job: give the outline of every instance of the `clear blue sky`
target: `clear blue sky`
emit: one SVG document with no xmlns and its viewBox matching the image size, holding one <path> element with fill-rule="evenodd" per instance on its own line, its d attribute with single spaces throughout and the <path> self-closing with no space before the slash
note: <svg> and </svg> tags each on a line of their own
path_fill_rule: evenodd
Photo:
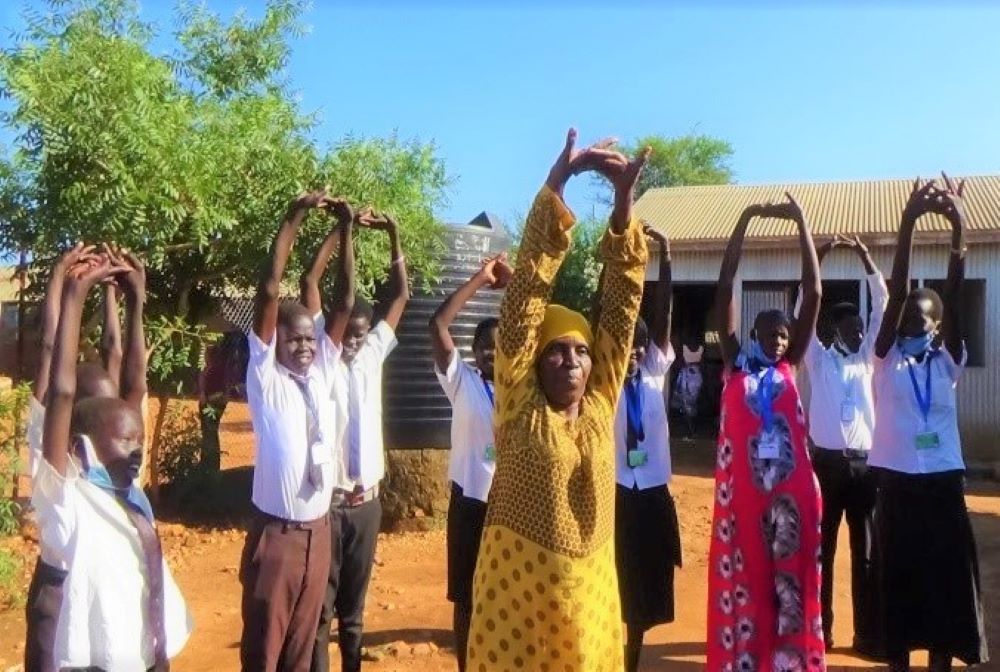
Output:
<svg viewBox="0 0 1000 672">
<path fill-rule="evenodd" d="M 347 133 L 379 136 L 397 130 L 401 136 L 435 141 L 455 181 L 441 218 L 464 222 L 485 208 L 507 221 L 526 210 L 569 126 L 575 124 L 585 142 L 612 133 L 627 141 L 644 134 L 679 134 L 694 130 L 729 140 L 735 148 L 733 166 L 738 182 L 814 181 L 930 175 L 942 167 L 955 174 L 996 173 L 1000 156 L 1000 3 L 822 3 L 703 3 L 587 3 L 529 2 L 485 3 L 359 2 L 316 1 L 305 19 L 312 31 L 296 42 L 287 75 L 307 111 L 320 111 L 319 141 L 329 143 Z M 581 215 L 594 207 L 589 182 L 580 180 L 568 190 L 569 201 Z M 172 27 L 171 3 L 148 1 L 142 13 L 166 31 Z M 262 3 L 209 0 L 207 5 L 226 14 L 241 5 L 258 14 Z M 17 1 L 11 0 L 0 11 L 4 26 L 17 25 Z"/>
</svg>

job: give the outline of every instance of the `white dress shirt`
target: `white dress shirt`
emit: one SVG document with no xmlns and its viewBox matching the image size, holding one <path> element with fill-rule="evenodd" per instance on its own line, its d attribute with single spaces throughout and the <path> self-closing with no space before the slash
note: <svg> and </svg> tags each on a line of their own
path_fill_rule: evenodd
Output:
<svg viewBox="0 0 1000 672">
<path fill-rule="evenodd" d="M 494 403 L 485 386 L 493 384 L 483 379 L 479 370 L 462 360 L 456 347 L 452 352 L 447 369 L 443 374 L 435 365 L 435 372 L 440 383 L 453 408 L 451 426 L 451 449 L 449 459 L 449 478 L 462 488 L 464 496 L 487 502 L 495 468 L 495 458 L 491 455 L 494 444 Z"/>
<path fill-rule="evenodd" d="M 910 474 L 923 474 L 964 469 L 957 415 L 956 387 L 967 360 L 967 353 L 963 347 L 961 362 L 956 363 L 946 348 L 942 347 L 935 356 L 918 363 L 905 357 L 894 345 L 884 359 L 875 358 L 874 390 L 876 401 L 876 420 L 873 446 L 869 461 L 870 465 Z M 928 366 L 931 377 L 931 401 L 926 423 L 916 397 L 908 367 L 911 366 L 921 394 L 925 394 Z M 917 449 L 917 434 L 935 431 L 938 439 L 938 447 Z"/>
<path fill-rule="evenodd" d="M 109 672 L 131 672 L 148 669 L 154 665 L 153 633 L 144 625 L 149 597 L 146 560 L 139 534 L 122 505 L 113 495 L 90 483 L 80 475 L 74 458 L 69 460 L 66 475 L 62 476 L 44 459 L 39 464 L 33 488 L 32 503 L 38 514 L 42 544 L 56 554 L 55 561 L 69 568 L 56 631 L 55 658 L 58 669 L 96 667 Z M 165 561 L 163 565 L 164 617 L 167 656 L 174 657 L 183 648 L 192 629 L 192 620 Z"/>
<path fill-rule="evenodd" d="M 670 368 L 675 359 L 673 348 L 669 344 L 666 353 L 650 340 L 644 357 L 639 366 L 641 380 L 640 389 L 642 396 L 642 418 L 644 438 L 636 447 L 647 452 L 647 464 L 633 468 L 629 466 L 627 454 L 627 414 L 625 392 L 620 395 L 614 423 L 617 483 L 629 488 L 647 489 L 669 483 L 672 477 L 669 438 L 669 428 L 664 393 Z"/>
<path fill-rule="evenodd" d="M 342 350 L 332 342 L 325 332 L 325 323 L 321 315 L 315 318 L 316 355 L 307 375 L 308 387 L 316 404 L 319 423 L 320 446 L 310 445 L 308 426 L 309 412 L 303 392 L 287 368 L 278 363 L 276 357 L 277 331 L 267 345 L 252 331 L 248 338 L 250 356 L 247 371 L 247 397 L 256 443 L 256 455 L 251 500 L 260 511 L 282 519 L 305 522 L 323 517 L 329 510 L 334 482 L 338 478 L 336 454 L 337 409 L 329 393 L 334 368 Z M 317 488 L 309 474 L 317 466 L 322 474 L 322 486 Z"/>
<path fill-rule="evenodd" d="M 867 276 L 871 299 L 871 311 L 869 324 L 857 353 L 844 353 L 833 345 L 825 349 L 814 333 L 806 352 L 804 362 L 809 375 L 810 387 L 809 422 L 810 436 L 817 447 L 839 451 L 846 449 L 867 451 L 871 449 L 875 420 L 875 411 L 872 390 L 872 378 L 874 371 L 874 347 L 882 322 L 889 294 L 882 273 L 877 272 Z"/>
<path fill-rule="evenodd" d="M 341 406 L 341 412 L 346 411 L 346 429 L 339 434 L 336 456 L 339 462 L 337 489 L 352 492 L 360 485 L 362 490 L 367 490 L 377 485 L 385 475 L 385 463 L 382 420 L 382 375 L 384 362 L 398 343 L 393 329 L 383 320 L 373 327 L 350 364 L 338 357 L 334 368 L 332 393 L 340 405 L 342 400 L 346 400 L 346 408 Z M 360 479 L 352 480 L 349 475 L 350 442 L 352 435 L 360 442 Z"/>
</svg>

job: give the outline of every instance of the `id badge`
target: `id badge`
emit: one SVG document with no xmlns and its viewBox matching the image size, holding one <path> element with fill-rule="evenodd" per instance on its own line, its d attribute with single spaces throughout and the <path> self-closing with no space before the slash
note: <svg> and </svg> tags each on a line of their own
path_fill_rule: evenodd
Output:
<svg viewBox="0 0 1000 672">
<path fill-rule="evenodd" d="M 491 463 L 496 461 L 496 455 L 495 448 L 494 444 L 488 444 L 484 450 L 484 460 Z"/>
<path fill-rule="evenodd" d="M 757 445 L 757 459 L 778 459 L 780 456 L 780 438 L 778 434 L 772 431 L 762 433 Z"/>
<path fill-rule="evenodd" d="M 629 467 L 634 468 L 644 466 L 648 461 L 648 455 L 646 450 L 642 449 L 628 450 L 628 463 Z"/>
<path fill-rule="evenodd" d="M 845 424 L 850 424 L 854 422 L 856 412 L 856 408 L 853 402 L 854 401 L 846 400 L 841 403 L 841 422 Z"/>
<path fill-rule="evenodd" d="M 937 432 L 929 431 L 918 433 L 915 438 L 916 450 L 930 450 L 938 448 L 940 445 L 940 440 Z"/>
</svg>

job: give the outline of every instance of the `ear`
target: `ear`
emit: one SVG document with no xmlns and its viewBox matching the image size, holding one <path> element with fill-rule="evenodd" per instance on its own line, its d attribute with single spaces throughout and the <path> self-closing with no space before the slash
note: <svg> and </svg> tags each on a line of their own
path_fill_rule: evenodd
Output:
<svg viewBox="0 0 1000 672">
<path fill-rule="evenodd" d="M 757 335 L 756 330 L 755 328 L 751 328 L 749 332 L 749 338 L 752 340 L 756 341 L 757 339 Z"/>
</svg>

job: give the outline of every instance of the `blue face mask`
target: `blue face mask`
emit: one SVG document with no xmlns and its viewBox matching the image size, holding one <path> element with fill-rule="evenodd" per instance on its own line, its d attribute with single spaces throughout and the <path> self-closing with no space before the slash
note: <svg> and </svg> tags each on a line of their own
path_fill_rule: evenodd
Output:
<svg viewBox="0 0 1000 672">
<path fill-rule="evenodd" d="M 84 479 L 98 488 L 116 496 L 123 497 L 126 503 L 146 516 L 148 520 L 153 521 L 153 515 L 150 503 L 144 492 L 133 483 L 125 488 L 119 488 L 113 482 L 107 469 L 97 456 L 91 438 L 86 435 L 79 435 L 80 445 L 77 450 L 77 455 L 80 460 Z"/>
<path fill-rule="evenodd" d="M 921 335 L 912 337 L 902 336 L 897 337 L 897 346 L 904 355 L 912 357 L 918 357 L 926 353 L 931 347 L 934 337 L 933 333 L 925 333 Z"/>
</svg>

